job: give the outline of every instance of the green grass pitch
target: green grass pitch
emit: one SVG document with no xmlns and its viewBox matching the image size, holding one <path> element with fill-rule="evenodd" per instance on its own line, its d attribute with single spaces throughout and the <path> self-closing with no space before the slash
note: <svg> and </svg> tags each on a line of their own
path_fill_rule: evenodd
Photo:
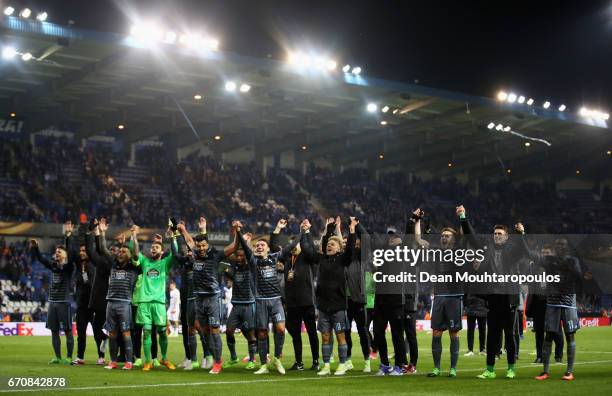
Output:
<svg viewBox="0 0 612 396">
<path fill-rule="evenodd" d="M 200 395 L 205 393 L 219 395 L 247 394 L 252 395 L 350 395 L 365 394 L 378 396 L 401 394 L 419 395 L 423 394 L 450 395 L 464 394 L 495 395 L 509 394 L 518 395 L 583 395 L 610 394 L 612 387 L 612 328 L 582 328 L 577 334 L 577 359 L 575 369 L 576 380 L 570 383 L 559 380 L 565 369 L 565 364 L 552 364 L 551 369 L 552 378 L 542 383 L 533 379 L 541 370 L 541 366 L 530 364 L 534 359 L 534 333 L 527 331 L 521 345 L 520 359 L 517 363 L 517 378 L 511 381 L 504 378 L 506 365 L 505 356 L 497 362 L 497 380 L 480 380 L 474 377 L 484 369 L 485 360 L 483 356 L 463 357 L 466 347 L 466 332 L 462 330 L 461 347 L 457 378 L 427 378 L 426 374 L 433 368 L 430 350 L 431 335 L 423 332 L 419 333 L 419 356 L 418 373 L 412 376 L 382 377 L 362 373 L 363 364 L 357 335 L 354 336 L 353 361 L 356 369 L 344 377 L 318 377 L 313 371 L 289 372 L 284 377 L 272 371 L 269 375 L 257 376 L 243 369 L 243 365 L 225 370 L 215 377 L 200 369 L 189 372 L 175 371 L 159 368 L 147 373 L 137 370 L 129 372 L 118 370 L 110 372 L 95 365 L 93 337 L 89 337 L 86 355 L 87 365 L 78 367 L 66 366 L 51 366 L 46 363 L 53 356 L 49 337 L 0 337 L 0 376 L 5 383 L 7 377 L 67 377 L 69 389 L 35 390 L 36 394 L 108 395 L 127 394 L 155 395 L 160 394 Z M 183 358 L 181 337 L 170 338 L 169 355 L 173 362 L 179 363 Z M 287 334 L 282 361 L 287 369 L 293 362 L 292 338 Z M 442 366 L 443 374 L 449 367 L 448 337 L 445 333 Z M 307 338 L 304 334 L 304 360 L 308 369 L 311 360 Z M 237 336 L 237 346 L 240 358 L 246 354 L 246 342 Z M 378 359 L 371 364 L 373 371 L 377 370 L 379 363 Z M 1 384 L 0 393 L 8 393 L 6 384 Z M 224 359 L 229 356 L 224 344 Z"/>
</svg>

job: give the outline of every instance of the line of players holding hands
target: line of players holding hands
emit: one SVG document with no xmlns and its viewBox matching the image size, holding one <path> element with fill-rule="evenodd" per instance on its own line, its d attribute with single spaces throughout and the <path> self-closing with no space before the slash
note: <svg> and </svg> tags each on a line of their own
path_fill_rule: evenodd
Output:
<svg viewBox="0 0 612 396">
<path fill-rule="evenodd" d="M 240 329 L 248 344 L 247 370 L 256 370 L 256 353 L 261 363 L 255 374 L 267 374 L 271 368 L 285 375 L 281 360 L 286 329 L 292 337 L 296 360 L 290 370 L 303 370 L 301 332 L 303 321 L 308 334 L 313 360 L 312 369 L 322 376 L 331 374 L 334 331 L 340 363 L 333 374 L 342 375 L 353 369 L 351 327 L 355 321 L 365 362 L 363 372 L 371 372 L 371 352 L 377 350 L 380 357 L 379 375 L 415 374 L 419 350 L 416 340 L 416 295 L 375 293 L 372 311 L 365 308 L 372 303 L 366 290 L 371 284 L 371 266 L 362 259 L 360 248 L 362 240 L 372 237 L 354 216 L 349 219 L 346 240 L 342 238 L 340 217 L 327 219 L 320 252 L 315 247 L 309 220 L 302 221 L 298 235 L 285 247 L 279 247 L 279 235 L 288 222 L 281 218 L 269 239 L 252 240 L 240 221 L 231 222 L 232 242 L 221 251 L 208 243 L 205 218 L 200 218 L 198 235 L 191 236 L 183 224 L 171 219 L 166 237 L 169 248 L 165 249 L 161 235 L 153 237 L 148 257 L 139 251 L 138 226 L 132 226 L 130 238 L 121 237 L 108 250 L 105 236 L 108 226 L 104 219 L 92 220 L 85 235 L 85 244 L 78 245 L 70 221 L 64 225 L 65 245 L 57 246 L 51 261 L 41 255 L 36 240 L 31 241 L 33 256 L 52 272 L 47 326 L 51 331 L 55 357 L 50 363 L 84 364 L 87 323 L 92 323 L 99 356 L 97 364 L 116 370 L 120 359 L 125 361 L 123 370 L 141 366 L 145 372 L 162 365 L 173 371 L 176 367 L 167 358 L 166 282 L 172 266 L 180 266 L 186 302 L 182 307 L 181 319 L 187 332 L 184 336 L 185 361 L 179 366 L 188 371 L 200 366 L 214 375 L 239 362 L 235 349 L 235 330 Z M 574 284 L 582 275 L 577 259 L 569 255 L 568 241 L 560 237 L 546 254 L 530 251 L 524 240 L 524 226 L 519 222 L 514 229 L 522 236 L 518 244 L 508 238 L 508 228 L 496 224 L 491 240 L 481 240 L 474 231 L 462 205 L 456 211 L 460 221 L 461 233 L 451 227 L 442 228 L 437 240 L 428 239 L 421 231 L 422 210 L 416 209 L 407 221 L 406 234 L 413 234 L 417 246 L 453 249 L 467 243 L 475 248 L 486 248 L 485 261 L 473 264 L 475 270 L 507 270 L 525 256 L 553 273 L 562 274 L 562 294 L 547 296 L 545 335 L 542 351 L 544 370 L 536 379 L 547 380 L 552 342 L 557 334 L 564 332 L 567 340 L 568 366 L 562 379 L 573 380 L 573 364 L 576 350 L 574 335 L 579 327 Z M 433 368 L 428 377 L 441 377 L 442 333 L 448 329 L 450 337 L 450 369 L 447 376 L 456 378 L 464 292 L 455 284 L 435 284 L 431 315 Z M 478 378 L 495 379 L 494 364 L 504 334 L 508 363 L 506 378 L 515 378 L 515 339 L 518 299 L 518 293 L 487 295 L 487 368 Z M 226 334 L 230 360 L 223 363 L 220 324 L 221 309 L 219 272 L 226 271 L 232 282 L 232 310 L 227 321 Z M 78 350 L 76 359 L 72 362 L 73 344 L 71 317 L 71 280 L 74 273 L 76 280 Z M 385 240 L 378 239 L 372 243 L 392 248 L 403 243 L 399 235 L 390 233 Z M 439 274 L 450 274 L 459 269 L 452 263 L 431 263 Z M 385 332 L 390 325 L 396 364 L 390 364 Z M 60 331 L 65 332 L 68 359 L 62 361 Z M 199 365 L 196 352 L 198 335 L 203 347 L 203 358 Z M 269 356 L 269 328 L 271 321 L 274 343 L 273 356 Z M 107 365 L 103 356 L 109 343 L 111 360 Z M 321 352 L 323 363 L 319 364 L 319 342 L 316 330 L 321 333 Z M 281 276 L 285 284 L 284 300 L 281 296 Z M 373 321 L 374 338 L 369 335 L 369 325 Z M 161 350 L 162 360 L 157 359 L 157 343 Z M 144 352 L 144 363 L 140 355 L 141 345 Z"/>
</svg>

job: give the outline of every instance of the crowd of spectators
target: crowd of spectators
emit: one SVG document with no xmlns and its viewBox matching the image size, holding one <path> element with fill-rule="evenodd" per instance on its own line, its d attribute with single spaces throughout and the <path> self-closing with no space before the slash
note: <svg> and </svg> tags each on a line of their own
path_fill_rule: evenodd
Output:
<svg viewBox="0 0 612 396">
<path fill-rule="evenodd" d="M 523 183 L 516 185 L 505 180 L 497 181 L 479 181 L 477 193 L 455 179 L 435 179 L 427 181 L 414 177 L 410 183 L 405 175 L 398 173 L 381 174 L 377 181 L 369 175 L 367 169 L 350 169 L 339 175 L 328 169 L 319 169 L 313 167 L 299 180 L 307 190 L 317 195 L 329 212 L 345 215 L 356 214 L 367 228 L 375 232 L 384 232 L 390 229 L 403 232 L 408 212 L 420 206 L 428 216 L 428 222 L 434 230 L 457 225 L 455 207 L 462 203 L 468 210 L 469 216 L 480 232 L 488 233 L 494 224 L 505 224 L 511 226 L 519 221 L 526 223 L 531 233 L 571 233 L 575 234 L 590 233 L 612 233 L 612 195 L 609 188 L 605 188 L 603 194 L 594 193 L 590 203 L 602 203 L 594 207 L 559 194 L 553 184 Z"/>
<path fill-rule="evenodd" d="M 454 206 L 461 203 L 466 206 L 473 221 L 482 232 L 487 232 L 493 224 L 512 224 L 519 220 L 529 225 L 531 233 L 610 233 L 612 195 L 607 187 L 602 194 L 593 195 L 602 205 L 584 205 L 558 193 L 553 184 L 523 183 L 518 185 L 505 181 L 479 181 L 478 192 L 454 179 L 410 180 L 403 173 L 383 173 L 377 180 L 364 169 L 350 169 L 340 174 L 329 169 L 310 167 L 305 174 L 279 169 L 269 169 L 266 176 L 253 164 L 226 164 L 207 157 L 192 155 L 177 162 L 167 158 L 159 147 L 145 147 L 137 151 L 136 167 L 142 171 L 138 180 L 121 184 L 117 179 L 128 166 L 128 158 L 124 152 L 109 145 L 88 145 L 83 148 L 68 139 L 49 138 L 34 149 L 29 143 L 12 143 L 3 145 L 0 176 L 22 190 L 22 196 L 11 190 L 11 199 L 3 200 L 0 216 L 4 219 L 59 223 L 67 219 L 76 219 L 82 214 L 108 217 L 110 224 L 164 227 L 168 216 L 175 216 L 194 226 L 200 215 L 208 217 L 211 230 L 225 231 L 232 218 L 240 218 L 256 232 L 268 232 L 279 217 L 289 218 L 290 230 L 296 233 L 300 219 L 307 218 L 320 230 L 325 215 L 357 215 L 368 228 L 375 232 L 384 232 L 391 228 L 402 231 L 407 212 L 419 206 L 425 210 L 434 229 L 455 223 Z M 310 197 L 316 197 L 323 207 L 314 208 Z"/>
<path fill-rule="evenodd" d="M 6 279 L 12 282 L 12 287 L 0 290 L 0 316 L 2 320 L 9 319 L 13 321 L 46 321 L 46 302 L 48 298 L 48 294 L 50 275 L 48 271 L 38 263 L 33 263 L 27 241 L 7 243 L 5 238 L 0 238 L 0 279 Z M 21 311 L 17 309 L 10 313 L 6 308 L 9 301 L 35 301 L 41 303 L 34 309 Z"/>
</svg>

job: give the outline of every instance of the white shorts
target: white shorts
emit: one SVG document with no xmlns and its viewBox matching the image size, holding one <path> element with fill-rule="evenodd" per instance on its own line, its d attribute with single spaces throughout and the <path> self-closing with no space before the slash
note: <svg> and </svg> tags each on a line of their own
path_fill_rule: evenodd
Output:
<svg viewBox="0 0 612 396">
<path fill-rule="evenodd" d="M 171 310 L 168 310 L 167 313 L 168 320 L 172 322 L 178 322 L 179 320 L 180 313 L 180 309 L 177 309 L 175 313 L 172 313 Z"/>
</svg>

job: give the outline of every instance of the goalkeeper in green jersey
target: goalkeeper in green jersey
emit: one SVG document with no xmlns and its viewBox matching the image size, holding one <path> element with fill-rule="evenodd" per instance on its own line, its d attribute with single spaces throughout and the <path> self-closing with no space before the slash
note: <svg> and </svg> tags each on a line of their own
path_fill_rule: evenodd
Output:
<svg viewBox="0 0 612 396">
<path fill-rule="evenodd" d="M 150 371 L 153 366 L 151 359 L 152 331 L 154 325 L 156 327 L 162 356 L 161 364 L 171 370 L 175 370 L 175 366 L 167 359 L 168 341 L 166 330 L 167 319 L 166 312 L 166 283 L 171 267 L 176 261 L 172 252 L 163 258 L 163 242 L 158 239 L 153 240 L 150 250 L 150 258 L 140 253 L 137 240 L 135 237 L 134 250 L 138 258 L 138 264 L 142 270 L 142 280 L 139 290 L 139 304 L 136 319 L 136 323 L 143 326 L 144 332 L 143 346 L 145 358 L 145 363 L 142 371 Z M 172 233 L 171 243 L 176 243 L 176 237 Z"/>
</svg>

